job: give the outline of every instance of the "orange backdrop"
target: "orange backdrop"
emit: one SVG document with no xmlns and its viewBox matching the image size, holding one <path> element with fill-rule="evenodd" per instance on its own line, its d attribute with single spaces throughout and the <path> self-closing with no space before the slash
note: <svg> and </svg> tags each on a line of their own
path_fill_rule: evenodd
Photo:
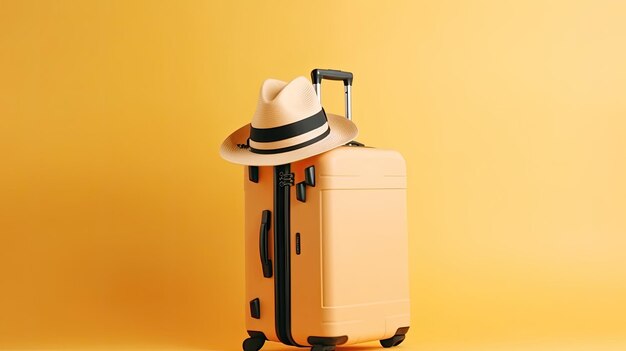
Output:
<svg viewBox="0 0 626 351">
<path fill-rule="evenodd" d="M 251 119 L 261 81 L 269 76 L 288 80 L 317 66 L 354 71 L 354 119 L 361 131 L 359 140 L 375 146 L 400 150 L 408 161 L 411 266 L 412 326 L 404 349 L 546 348 L 602 345 L 624 350 L 626 341 L 626 3 L 618 1 L 405 1 L 401 2 L 183 1 L 0 1 L 0 348 L 52 348 L 74 346 L 210 347 L 235 351 L 244 337 L 242 168 L 219 159 L 218 147 L 224 136 Z M 341 84 L 328 83 L 324 101 L 329 111 L 343 112 Z"/>
</svg>

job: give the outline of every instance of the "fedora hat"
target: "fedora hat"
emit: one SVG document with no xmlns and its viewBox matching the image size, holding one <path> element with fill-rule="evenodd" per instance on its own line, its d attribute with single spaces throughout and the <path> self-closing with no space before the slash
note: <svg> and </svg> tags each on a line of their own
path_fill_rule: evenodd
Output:
<svg viewBox="0 0 626 351">
<path fill-rule="evenodd" d="M 225 159 L 236 164 L 259 166 L 287 164 L 325 152 L 349 142 L 357 136 L 358 130 L 354 123 L 344 117 L 332 114 L 327 114 L 321 106 L 314 89 L 310 82 L 305 77 L 297 77 L 289 83 L 274 79 L 267 79 L 262 85 L 257 107 L 250 123 L 240 128 L 225 139 L 220 148 L 220 155 Z"/>
</svg>

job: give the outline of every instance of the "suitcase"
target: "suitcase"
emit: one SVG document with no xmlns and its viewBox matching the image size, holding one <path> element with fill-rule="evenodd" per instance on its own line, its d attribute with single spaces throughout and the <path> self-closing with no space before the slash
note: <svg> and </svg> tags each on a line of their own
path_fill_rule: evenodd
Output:
<svg viewBox="0 0 626 351">
<path fill-rule="evenodd" d="M 245 205 L 245 231 L 246 325 L 249 336 L 243 343 L 243 351 L 258 351 L 267 339 L 292 346 L 309 347 L 314 351 L 329 351 L 340 345 L 379 340 L 384 347 L 396 346 L 402 342 L 409 328 L 410 317 L 408 267 L 408 246 L 406 202 L 406 171 L 404 159 L 398 152 L 369 147 L 357 142 L 353 142 L 322 154 L 289 164 L 274 166 L 247 166 L 244 173 Z M 348 72 L 315 69 L 311 74 L 319 99 L 322 79 L 344 80 L 346 118 L 351 119 L 351 96 L 352 74 Z"/>
</svg>

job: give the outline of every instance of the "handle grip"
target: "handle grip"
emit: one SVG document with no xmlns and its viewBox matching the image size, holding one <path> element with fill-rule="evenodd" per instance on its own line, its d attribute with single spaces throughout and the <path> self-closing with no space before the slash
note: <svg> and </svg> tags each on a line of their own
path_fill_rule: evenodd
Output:
<svg viewBox="0 0 626 351">
<path fill-rule="evenodd" d="M 271 212 L 268 210 L 263 210 L 260 228 L 260 237 L 259 242 L 260 258 L 264 277 L 268 278 L 272 277 L 272 263 L 269 257 L 269 253 L 268 234 L 271 221 Z"/>
<path fill-rule="evenodd" d="M 322 79 L 338 80 L 342 80 L 344 82 L 344 86 L 352 85 L 353 79 L 353 74 L 350 72 L 328 69 L 314 69 L 311 73 L 311 77 L 313 84 L 321 84 Z"/>
</svg>

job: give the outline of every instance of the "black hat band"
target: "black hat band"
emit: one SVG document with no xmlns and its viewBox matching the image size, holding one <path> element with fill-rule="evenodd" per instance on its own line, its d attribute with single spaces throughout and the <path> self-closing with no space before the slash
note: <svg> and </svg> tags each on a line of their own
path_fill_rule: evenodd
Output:
<svg viewBox="0 0 626 351">
<path fill-rule="evenodd" d="M 259 143 L 280 141 L 298 136 L 310 132 L 327 124 L 327 117 L 323 108 L 319 112 L 309 117 L 303 119 L 299 121 L 278 127 L 270 128 L 258 128 L 250 127 L 250 140 Z M 295 150 L 312 144 L 323 139 L 330 134 L 330 125 L 325 132 L 314 138 L 298 144 L 286 147 L 275 149 L 259 149 L 250 147 L 250 151 L 259 154 L 270 154 L 281 153 Z"/>
</svg>

